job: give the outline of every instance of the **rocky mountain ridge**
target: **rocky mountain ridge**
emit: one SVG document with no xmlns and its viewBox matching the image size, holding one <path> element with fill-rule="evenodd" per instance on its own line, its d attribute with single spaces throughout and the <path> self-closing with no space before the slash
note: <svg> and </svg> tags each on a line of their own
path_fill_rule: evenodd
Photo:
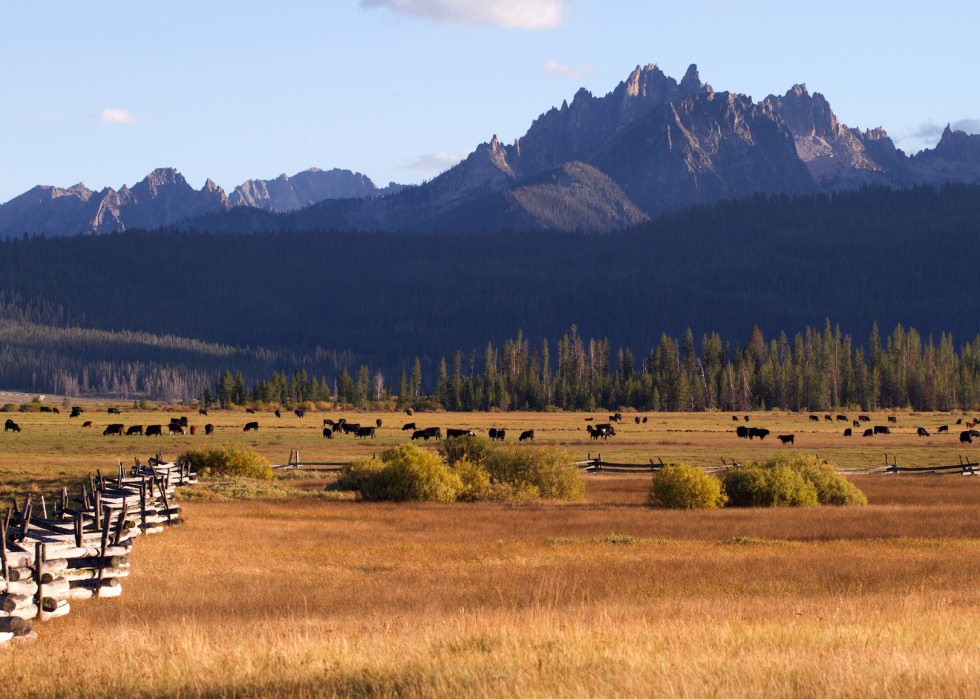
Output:
<svg viewBox="0 0 980 699">
<path fill-rule="evenodd" d="M 980 182 L 980 137 L 947 128 L 936 147 L 907 157 L 881 128 L 862 130 L 841 124 L 825 97 L 798 83 L 781 96 L 771 95 L 757 103 L 743 95 L 718 91 L 701 81 L 696 65 L 691 65 L 679 83 L 652 64 L 635 70 L 606 95 L 597 98 L 585 90 L 533 120 L 526 134 L 508 146 L 494 137 L 452 168 L 420 186 L 391 185 L 379 190 L 367 176 L 347 170 L 310 170 L 269 180 L 248 180 L 228 196 L 210 180 L 195 191 L 174 168 L 158 169 L 134 187 L 94 192 L 80 184 L 70 188 L 38 187 L 0 206 L 0 236 L 44 232 L 55 235 L 177 225 L 219 231 L 334 228 L 396 231 L 519 228 L 576 228 L 602 232 L 631 225 L 667 210 L 758 194 L 794 194 L 852 189 L 867 185 L 897 187 L 948 182 Z"/>
</svg>

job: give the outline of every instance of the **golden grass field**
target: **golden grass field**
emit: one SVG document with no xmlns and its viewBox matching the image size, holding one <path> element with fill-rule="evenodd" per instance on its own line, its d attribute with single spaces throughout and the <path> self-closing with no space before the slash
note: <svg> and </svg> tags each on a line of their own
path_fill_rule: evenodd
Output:
<svg viewBox="0 0 980 699">
<path fill-rule="evenodd" d="M 650 475 L 589 474 L 584 501 L 576 503 L 431 505 L 297 499 L 184 504 L 186 526 L 136 542 L 122 598 L 73 603 L 70 616 L 42 624 L 38 641 L 0 650 L 0 684 L 7 696 L 494 696 L 794 696 L 980 696 L 980 479 L 957 476 L 853 476 L 870 500 L 867 507 L 664 512 L 644 506 Z M 730 415 L 650 415 L 646 426 L 624 422 L 617 437 L 597 447 L 583 430 L 585 414 L 343 415 L 363 424 L 380 416 L 385 425 L 373 443 L 320 437 L 323 413 L 280 419 L 261 413 L 259 434 L 240 432 L 247 416 L 214 412 L 206 419 L 218 427 L 217 442 L 248 442 L 275 463 L 284 463 L 291 447 L 299 449 L 302 461 L 343 461 L 407 439 L 401 423 L 477 428 L 506 427 L 511 442 L 522 429 L 535 429 L 537 442 L 561 444 L 577 457 L 600 451 L 609 461 L 682 460 L 705 465 L 764 456 L 782 449 L 779 443 L 737 440 Z M 74 479 L 98 467 L 113 474 L 117 457 L 128 463 L 158 450 L 171 457 L 205 437 L 105 438 L 64 416 L 14 414 L 24 433 L 0 435 L 0 470 L 7 493 Z M 881 465 L 886 452 L 907 466 L 949 463 L 974 453 L 957 442 L 954 415 L 899 415 L 898 429 L 889 437 L 843 439 L 843 423 L 810 423 L 804 415 L 752 414 L 750 424 L 797 435 L 796 449 L 854 467 Z M 953 435 L 918 439 L 914 427 L 949 424 Z M 165 424 L 171 415 L 151 412 L 155 419 L 112 419 L 129 424 Z M 289 484 L 319 490 L 328 478 L 312 477 Z M 105 427 L 108 416 L 90 410 L 84 416 Z M 887 424 L 882 413 L 870 424 Z M 199 426 L 206 420 L 185 412 Z"/>
</svg>

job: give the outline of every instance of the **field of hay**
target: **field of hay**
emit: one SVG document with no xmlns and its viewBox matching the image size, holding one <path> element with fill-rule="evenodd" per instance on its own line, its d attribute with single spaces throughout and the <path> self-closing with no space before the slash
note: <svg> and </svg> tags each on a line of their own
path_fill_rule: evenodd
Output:
<svg viewBox="0 0 980 699">
<path fill-rule="evenodd" d="M 0 650 L 0 677 L 7 696 L 26 696 L 807 696 L 977 696 L 980 691 L 975 665 L 980 658 L 980 479 L 957 476 L 853 476 L 870 501 L 867 507 L 662 512 L 644 506 L 650 475 L 593 474 L 587 477 L 586 500 L 576 503 L 430 505 L 299 499 L 185 503 L 186 527 L 137 542 L 122 599 L 73 602 L 70 616 L 42 624 L 38 641 Z M 384 420 L 377 441 L 320 437 L 323 413 L 280 418 L 260 413 L 258 434 L 241 432 L 248 415 L 215 412 L 206 419 L 218 427 L 218 438 L 106 438 L 64 415 L 14 414 L 25 432 L 1 435 L 0 470 L 7 493 L 50 485 L 158 451 L 171 458 L 189 444 L 245 442 L 280 464 L 294 447 L 305 461 L 343 461 L 407 439 L 401 425 L 508 429 L 507 442 L 533 427 L 537 442 L 561 444 L 576 456 L 599 452 L 609 461 L 682 460 L 705 465 L 764 456 L 782 449 L 779 443 L 737 440 L 730 415 L 654 415 L 637 427 L 628 414 L 616 438 L 599 445 L 589 441 L 582 414 L 344 415 L 352 421 Z M 887 454 L 907 466 L 950 463 L 973 453 L 954 436 L 916 438 L 915 427 L 955 423 L 961 415 L 899 415 L 891 436 L 842 438 L 843 424 L 809 421 L 804 415 L 752 414 L 750 424 L 797 436 L 795 449 L 851 467 L 879 466 Z M 166 424 L 171 414 L 159 412 L 110 420 L 132 424 Z M 307 474 L 289 485 L 321 490 L 330 477 Z M 103 427 L 111 421 L 93 410 L 84 415 Z M 883 413 L 870 424 L 886 424 Z"/>
</svg>

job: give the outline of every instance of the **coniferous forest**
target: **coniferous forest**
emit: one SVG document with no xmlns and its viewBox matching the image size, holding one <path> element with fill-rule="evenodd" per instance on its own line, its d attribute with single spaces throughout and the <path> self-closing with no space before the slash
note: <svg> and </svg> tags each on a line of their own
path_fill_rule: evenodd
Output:
<svg viewBox="0 0 980 699">
<path fill-rule="evenodd" d="M 875 187 L 831 196 L 760 197 L 679 211 L 628 230 L 605 235 L 535 230 L 461 234 L 330 231 L 231 234 L 162 230 L 67 238 L 24 237 L 0 242 L 0 386 L 11 390 L 177 400 L 209 395 L 226 402 L 313 402 L 337 395 L 352 405 L 389 396 L 393 402 L 461 409 L 636 408 L 646 410 L 748 409 L 770 407 L 803 410 L 846 406 L 929 409 L 976 408 L 980 399 L 980 300 L 974 243 L 980 232 L 980 186 L 950 185 L 898 191 Z"/>
</svg>

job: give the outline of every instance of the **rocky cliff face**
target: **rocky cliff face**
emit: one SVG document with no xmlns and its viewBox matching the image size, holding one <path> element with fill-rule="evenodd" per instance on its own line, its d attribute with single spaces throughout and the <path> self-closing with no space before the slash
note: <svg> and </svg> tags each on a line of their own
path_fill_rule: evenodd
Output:
<svg viewBox="0 0 980 699">
<path fill-rule="evenodd" d="M 962 131 L 953 131 L 948 124 L 936 148 L 924 150 L 910 158 L 912 169 L 920 180 L 936 184 L 945 181 L 980 182 L 980 134 L 969 135 Z"/>
<path fill-rule="evenodd" d="M 230 204 L 222 189 L 209 179 L 201 190 L 195 190 L 175 168 L 161 168 L 154 171 L 131 189 L 124 185 L 118 192 L 109 187 L 97 193 L 80 184 L 68 189 L 38 186 L 0 207 L 0 235 L 19 235 L 24 232 L 69 235 L 80 233 L 122 231 L 132 228 L 155 228 L 176 223 L 190 217 L 229 210 Z"/>
<path fill-rule="evenodd" d="M 249 180 L 236 188 L 228 199 L 236 206 L 251 206 L 266 210 L 283 212 L 296 210 L 317 203 L 326 199 L 361 198 L 378 195 L 383 193 L 366 175 L 336 168 L 328 171 L 312 168 L 289 177 L 284 173 L 273 180 Z"/>
<path fill-rule="evenodd" d="M 807 168 L 797 155 L 792 134 L 770 105 L 754 103 L 746 96 L 712 92 L 702 95 L 690 94 L 678 103 L 664 104 L 619 131 L 596 150 L 589 162 L 616 181 L 633 202 L 649 215 L 693 204 L 709 204 L 724 198 L 738 198 L 759 192 L 797 194 L 815 191 L 815 184 Z"/>
</svg>

